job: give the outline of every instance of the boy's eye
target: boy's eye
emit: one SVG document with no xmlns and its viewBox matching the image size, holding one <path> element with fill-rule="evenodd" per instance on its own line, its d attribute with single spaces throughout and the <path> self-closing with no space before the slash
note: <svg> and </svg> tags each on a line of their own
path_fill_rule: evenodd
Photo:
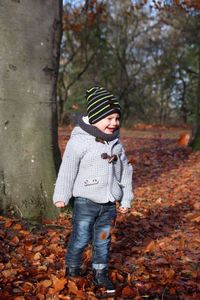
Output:
<svg viewBox="0 0 200 300">
<path fill-rule="evenodd" d="M 112 118 L 114 117 L 107 117 L 107 120 L 110 121 L 115 120 L 116 121 L 120 121 L 120 117 Z"/>
</svg>

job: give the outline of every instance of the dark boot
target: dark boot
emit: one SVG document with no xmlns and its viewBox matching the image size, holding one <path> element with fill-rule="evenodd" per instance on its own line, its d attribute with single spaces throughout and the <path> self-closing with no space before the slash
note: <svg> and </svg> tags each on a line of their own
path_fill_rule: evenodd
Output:
<svg viewBox="0 0 200 300">
<path fill-rule="evenodd" d="M 82 272 L 81 268 L 79 267 L 66 267 L 66 271 L 65 276 L 74 277 L 81 276 L 83 275 Z"/>
<path fill-rule="evenodd" d="M 93 269 L 94 281 L 94 282 L 96 286 L 105 288 L 107 293 L 113 293 L 115 292 L 115 288 L 113 284 L 110 280 L 108 276 L 108 270 L 109 269 L 105 268 L 101 270 Z"/>
</svg>

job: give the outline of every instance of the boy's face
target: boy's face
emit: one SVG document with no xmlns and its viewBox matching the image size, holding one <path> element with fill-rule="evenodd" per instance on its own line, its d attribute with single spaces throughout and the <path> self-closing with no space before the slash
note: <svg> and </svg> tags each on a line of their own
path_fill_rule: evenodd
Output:
<svg viewBox="0 0 200 300">
<path fill-rule="evenodd" d="M 120 121 L 120 117 L 118 113 L 114 113 L 110 115 L 99 121 L 94 124 L 93 125 L 103 132 L 107 134 L 112 134 L 115 130 L 119 128 Z"/>
</svg>

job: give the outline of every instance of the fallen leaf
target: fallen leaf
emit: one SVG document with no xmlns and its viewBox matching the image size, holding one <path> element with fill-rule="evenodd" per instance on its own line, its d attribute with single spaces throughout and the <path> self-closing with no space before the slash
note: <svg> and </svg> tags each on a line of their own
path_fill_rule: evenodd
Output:
<svg viewBox="0 0 200 300">
<path fill-rule="evenodd" d="M 71 280 L 68 280 L 68 284 L 67 284 L 69 291 L 69 293 L 72 293 L 76 295 L 76 294 L 78 290 L 78 288 L 75 282 Z"/>
<path fill-rule="evenodd" d="M 10 244 L 11 245 L 15 245 L 15 246 L 20 243 L 18 242 L 20 241 L 18 237 L 16 236 L 15 236 L 11 239 Z"/>
<path fill-rule="evenodd" d="M 155 249 L 155 243 L 156 242 L 152 241 L 146 246 L 145 251 L 146 252 L 150 252 Z"/>
<path fill-rule="evenodd" d="M 59 291 L 63 290 L 63 289 L 65 285 L 68 281 L 66 278 L 62 278 L 60 279 L 55 276 L 52 276 L 53 286 L 53 287 L 55 291 L 55 292 L 59 292 Z"/>
<path fill-rule="evenodd" d="M 191 220 L 194 222 L 200 223 L 200 216 L 198 216 L 194 218 Z"/>
<path fill-rule="evenodd" d="M 9 220 L 5 222 L 4 227 L 7 228 L 11 227 L 11 226 L 13 222 L 12 220 Z"/>
<path fill-rule="evenodd" d="M 34 253 L 35 252 L 39 252 L 45 247 L 42 245 L 40 245 L 33 248 Z"/>
<path fill-rule="evenodd" d="M 44 294 L 38 293 L 37 296 L 38 300 L 45 300 L 45 298 Z"/>
<path fill-rule="evenodd" d="M 21 288 L 24 293 L 30 292 L 30 291 L 34 289 L 34 285 L 30 282 L 24 282 Z"/>
<path fill-rule="evenodd" d="M 188 133 L 182 133 L 179 138 L 178 141 L 178 145 L 184 147 L 188 146 L 188 145 L 190 138 L 190 134 Z"/>
<path fill-rule="evenodd" d="M 8 270 L 3 270 L 2 273 L 3 276 L 7 278 L 13 276 L 11 275 L 15 275 L 17 272 L 15 270 L 11 269 L 6 269 Z"/>
<path fill-rule="evenodd" d="M 33 259 L 36 260 L 40 260 L 41 256 L 42 256 L 40 252 L 38 252 L 34 255 Z"/>
<path fill-rule="evenodd" d="M 127 297 L 135 297 L 137 294 L 137 290 L 132 288 L 133 287 L 127 286 L 123 288 L 122 292 L 122 296 Z"/>
<path fill-rule="evenodd" d="M 39 284 L 45 287 L 46 288 L 52 286 L 52 281 L 50 280 L 44 280 L 39 283 Z"/>
<path fill-rule="evenodd" d="M 15 230 L 19 230 L 18 231 L 22 229 L 22 225 L 18 223 L 17 222 L 14 226 L 13 224 L 13 229 Z"/>
</svg>

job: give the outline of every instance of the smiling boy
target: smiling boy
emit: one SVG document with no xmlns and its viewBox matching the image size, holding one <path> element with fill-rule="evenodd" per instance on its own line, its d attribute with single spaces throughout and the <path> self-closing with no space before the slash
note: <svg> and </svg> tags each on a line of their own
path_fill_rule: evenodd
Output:
<svg viewBox="0 0 200 300">
<path fill-rule="evenodd" d="M 111 239 L 110 233 L 116 217 L 116 201 L 120 202 L 119 212 L 123 213 L 127 213 L 133 199 L 132 186 L 132 167 L 128 162 L 124 149 L 119 140 L 119 130 L 121 113 L 121 109 L 118 101 L 116 97 L 105 89 L 101 87 L 94 87 L 86 91 L 87 111 L 87 116 L 82 116 L 79 120 L 79 125 L 75 127 L 68 142 L 66 147 L 56 183 L 53 199 L 56 207 L 62 207 L 68 204 L 71 197 L 74 197 L 73 218 L 73 227 L 68 247 L 66 258 L 66 275 L 73 277 L 82 275 L 82 255 L 84 250 L 91 240 L 93 252 L 92 259 L 92 266 L 94 278 L 94 283 L 99 287 L 104 287 L 109 294 L 115 292 L 115 288 L 108 276 L 109 250 Z"/>
</svg>

